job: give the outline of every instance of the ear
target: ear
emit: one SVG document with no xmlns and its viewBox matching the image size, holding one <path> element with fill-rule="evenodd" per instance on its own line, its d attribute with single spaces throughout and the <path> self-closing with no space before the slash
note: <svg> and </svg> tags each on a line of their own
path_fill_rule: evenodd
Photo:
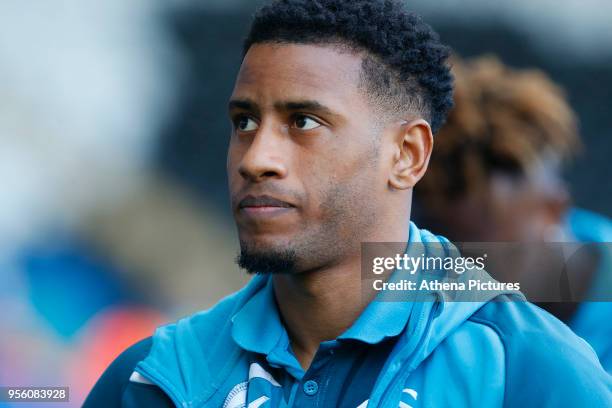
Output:
<svg viewBox="0 0 612 408">
<path fill-rule="evenodd" d="M 564 218 L 571 204 L 571 200 L 570 195 L 567 189 L 564 185 L 559 185 L 553 192 L 548 194 L 544 204 L 548 222 L 555 225 L 562 224 Z"/>
<path fill-rule="evenodd" d="M 433 135 L 429 123 L 423 119 L 418 119 L 409 121 L 403 121 L 398 128 L 394 140 L 394 152 L 393 163 L 389 180 L 389 188 L 397 190 L 404 190 L 413 188 L 418 181 L 423 177 L 427 168 L 433 147 Z"/>
</svg>

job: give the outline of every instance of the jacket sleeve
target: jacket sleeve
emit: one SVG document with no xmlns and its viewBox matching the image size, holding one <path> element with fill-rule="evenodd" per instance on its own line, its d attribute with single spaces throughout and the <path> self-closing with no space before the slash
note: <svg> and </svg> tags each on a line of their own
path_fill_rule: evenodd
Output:
<svg viewBox="0 0 612 408">
<path fill-rule="evenodd" d="M 612 377 L 604 370 L 592 348 L 582 339 L 577 336 L 564 324 L 551 315 L 535 306 L 526 302 L 491 302 L 478 316 L 497 331 L 504 345 L 506 352 L 506 385 L 504 406 L 511 407 L 529 406 L 546 407 L 612 407 Z"/>
</svg>

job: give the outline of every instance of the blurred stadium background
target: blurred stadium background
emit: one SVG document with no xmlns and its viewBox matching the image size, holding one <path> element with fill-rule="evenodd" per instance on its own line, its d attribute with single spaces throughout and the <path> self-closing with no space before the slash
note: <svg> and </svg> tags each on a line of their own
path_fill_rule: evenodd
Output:
<svg viewBox="0 0 612 408">
<path fill-rule="evenodd" d="M 210 306 L 248 280 L 233 263 L 237 246 L 228 206 L 224 158 L 230 129 L 225 108 L 241 58 L 241 41 L 248 27 L 250 16 L 261 1 L 241 0 L 150 2 L 139 0 L 28 2 L 7 0 L 0 3 L 0 274 L 0 385 L 70 385 L 73 405 L 78 407 L 96 378 L 121 349 L 151 333 L 156 325 Z M 612 3 L 601 0 L 487 2 L 483 0 L 410 1 L 410 8 L 421 14 L 462 57 L 492 53 L 511 66 L 540 68 L 564 88 L 580 120 L 585 149 L 565 175 L 577 205 L 612 217 L 612 140 L 612 118 L 609 96 L 612 85 Z"/>
</svg>

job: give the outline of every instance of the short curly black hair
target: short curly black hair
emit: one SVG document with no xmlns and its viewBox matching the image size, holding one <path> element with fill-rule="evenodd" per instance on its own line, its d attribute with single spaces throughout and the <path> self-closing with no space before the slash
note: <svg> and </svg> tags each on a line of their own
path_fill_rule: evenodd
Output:
<svg viewBox="0 0 612 408">
<path fill-rule="evenodd" d="M 450 53 L 449 48 L 441 43 L 437 34 L 415 14 L 407 12 L 402 4 L 395 0 L 277 0 L 263 7 L 256 13 L 249 33 L 244 43 L 244 55 L 254 43 L 337 44 L 358 51 L 366 51 L 363 63 L 363 79 L 371 95 L 381 102 L 392 102 L 384 108 L 397 112 L 416 111 L 429 122 L 434 133 L 442 126 L 453 103 L 453 81 L 447 61 Z"/>
</svg>

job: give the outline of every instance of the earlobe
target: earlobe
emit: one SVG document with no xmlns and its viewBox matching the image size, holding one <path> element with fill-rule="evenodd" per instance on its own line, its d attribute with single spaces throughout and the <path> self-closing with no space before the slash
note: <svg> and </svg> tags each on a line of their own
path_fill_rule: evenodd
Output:
<svg viewBox="0 0 612 408">
<path fill-rule="evenodd" d="M 395 148 L 394 160 L 389 179 L 389 188 L 397 190 L 404 190 L 413 188 L 418 181 L 422 178 L 426 170 L 433 147 L 433 137 L 430 126 L 427 121 L 420 119 L 402 122 L 398 128 L 395 140 L 396 145 Z"/>
</svg>

